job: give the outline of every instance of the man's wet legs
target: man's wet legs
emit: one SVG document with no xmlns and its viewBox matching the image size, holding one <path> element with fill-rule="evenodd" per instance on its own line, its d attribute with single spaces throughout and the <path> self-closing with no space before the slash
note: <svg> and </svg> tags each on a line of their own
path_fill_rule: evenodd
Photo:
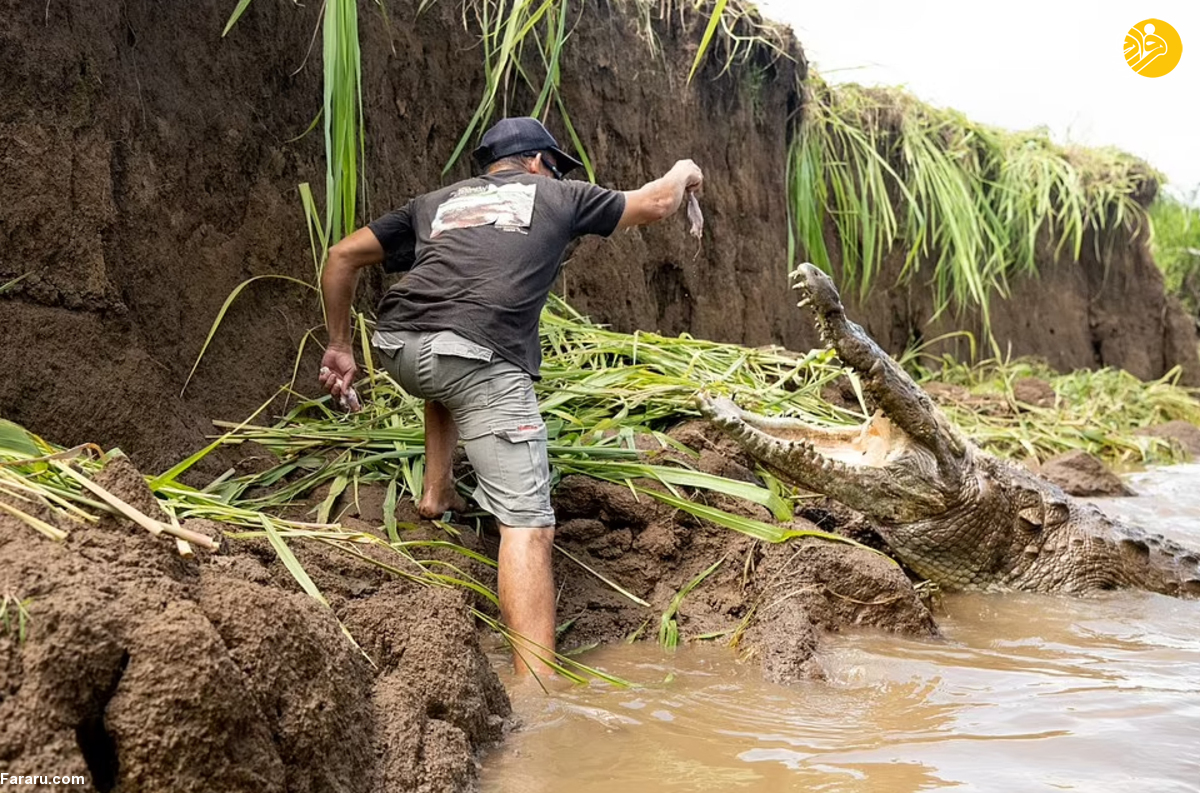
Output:
<svg viewBox="0 0 1200 793">
<path fill-rule="evenodd" d="M 552 567 L 554 527 L 529 528 L 513 527 L 500 524 L 501 540 L 498 562 L 501 617 L 505 625 L 518 636 L 514 638 L 514 667 L 517 674 L 535 673 L 539 675 L 552 674 L 552 670 L 542 659 L 551 660 L 555 644 L 555 595 Z"/>
</svg>

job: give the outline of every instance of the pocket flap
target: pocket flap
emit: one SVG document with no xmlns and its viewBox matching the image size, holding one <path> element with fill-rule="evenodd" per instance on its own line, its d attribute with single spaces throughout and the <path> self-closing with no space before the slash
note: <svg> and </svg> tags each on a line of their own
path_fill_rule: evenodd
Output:
<svg viewBox="0 0 1200 793">
<path fill-rule="evenodd" d="M 491 361 L 493 356 L 492 350 L 472 342 L 460 336 L 453 334 L 444 334 L 432 340 L 430 348 L 431 352 L 437 355 L 448 355 L 462 358 L 487 362 Z"/>
<path fill-rule="evenodd" d="M 531 422 L 512 427 L 493 430 L 494 434 L 512 443 L 530 442 L 540 440 L 544 442 L 547 438 L 547 429 L 544 421 Z"/>
<path fill-rule="evenodd" d="M 377 331 L 373 334 L 372 341 L 372 345 L 378 349 L 390 355 L 403 348 L 405 343 L 403 338 L 399 332 L 391 331 Z"/>
</svg>

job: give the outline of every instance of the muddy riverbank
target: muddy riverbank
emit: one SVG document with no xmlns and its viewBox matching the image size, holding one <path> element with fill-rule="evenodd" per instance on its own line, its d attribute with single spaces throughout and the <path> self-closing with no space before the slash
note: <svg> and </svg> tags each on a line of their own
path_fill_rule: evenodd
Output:
<svg viewBox="0 0 1200 793">
<path fill-rule="evenodd" d="M 0 761 L 5 767 L 87 774 L 94 790 L 466 791 L 477 788 L 477 756 L 514 726 L 507 695 L 485 653 L 471 608 L 494 614 L 494 605 L 461 589 L 422 586 L 318 543 L 292 541 L 296 556 L 329 605 L 305 595 L 266 539 L 226 539 L 219 524 L 187 520 L 185 527 L 221 539 L 221 550 L 182 559 L 173 543 L 115 516 L 85 527 L 43 511 L 40 516 L 70 532 L 65 542 L 52 542 L 13 517 L 0 516 L 0 589 L 26 612 L 24 628 L 0 634 Z M 564 651 L 636 639 L 654 645 L 661 616 L 683 586 L 718 560 L 722 562 L 674 615 L 683 641 L 701 634 L 737 640 L 739 656 L 771 680 L 796 683 L 825 676 L 812 659 L 827 632 L 860 625 L 908 635 L 933 636 L 938 631 L 924 602 L 896 564 L 871 550 L 810 538 L 775 546 L 688 517 L 619 486 L 571 476 L 555 492 L 561 524 L 556 565 Z M 135 467 L 117 458 L 96 477 L 99 484 L 147 514 L 162 514 Z M 380 533 L 380 499 L 365 489 L 339 509 L 346 530 Z M 726 472 L 749 463 L 724 441 L 693 426 L 679 432 L 696 444 L 707 443 L 705 462 Z M 494 554 L 494 533 L 463 524 L 455 528 L 454 542 Z M 427 524 L 405 533 L 405 540 L 448 538 L 444 529 Z M 494 587 L 491 568 L 477 562 L 465 572 Z M 731 503 L 721 505 L 753 516 L 757 507 Z M 409 504 L 401 507 L 401 521 L 416 518 Z M 798 516 L 791 528 L 817 528 Z M 463 570 L 462 556 L 441 556 Z M 359 650 L 344 638 L 342 626 L 356 639 Z"/>
</svg>

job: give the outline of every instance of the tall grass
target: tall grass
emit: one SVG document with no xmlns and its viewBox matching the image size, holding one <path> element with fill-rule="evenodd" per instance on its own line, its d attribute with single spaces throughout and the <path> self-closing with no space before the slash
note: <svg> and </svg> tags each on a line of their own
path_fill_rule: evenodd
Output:
<svg viewBox="0 0 1200 793">
<path fill-rule="evenodd" d="M 1067 148 L 1053 144 L 1044 131 L 1013 133 L 976 123 L 954 111 L 935 108 L 898 89 L 872 89 L 851 85 L 831 86 L 810 74 L 803 116 L 790 144 L 788 170 L 790 217 L 789 259 L 794 262 L 803 251 L 812 262 L 829 271 L 840 259 L 843 280 L 865 296 L 875 282 L 885 256 L 896 248 L 903 254 L 900 281 L 918 278 L 934 291 L 936 312 L 978 305 L 985 314 L 991 296 L 1006 293 L 1008 278 L 1016 272 L 1034 273 L 1042 250 L 1078 258 L 1087 231 L 1139 233 L 1146 215 L 1136 196 L 1157 176 L 1142 162 L 1116 151 Z M 831 224 L 839 246 L 836 258 L 826 245 L 826 227 Z"/>
<path fill-rule="evenodd" d="M 557 109 L 590 179 L 594 179 L 594 170 L 559 93 L 561 76 L 560 59 L 573 25 L 567 26 L 571 15 L 569 0 L 472 0 L 463 4 L 463 20 L 465 27 L 478 31 L 486 87 L 472 116 L 443 169 L 443 175 L 449 172 L 480 133 L 488 126 L 499 108 L 506 116 L 511 93 L 519 83 L 528 86 L 537 98 L 526 114 L 544 119 L 550 109 Z M 419 9 L 423 11 L 438 0 L 424 0 Z"/>
<path fill-rule="evenodd" d="M 758 53 L 765 54 L 768 59 L 790 58 L 789 49 L 790 31 L 763 18 L 754 4 L 735 0 L 677 0 L 678 15 L 709 13 L 709 19 L 697 48 L 688 76 L 688 83 L 692 80 L 707 57 L 714 51 L 719 51 L 722 62 L 721 74 L 728 72 L 737 65 L 747 63 Z M 658 3 L 660 14 L 665 19 L 671 12 L 672 2 Z M 640 0 L 644 5 L 656 5 L 646 0 Z"/>
<path fill-rule="evenodd" d="M 323 0 L 321 9 L 323 72 L 323 102 L 321 110 L 326 154 L 326 203 L 324 227 L 327 233 L 322 241 L 326 249 L 356 228 L 359 192 L 365 182 L 364 162 L 365 142 L 362 103 L 362 73 L 356 0 Z M 251 0 L 239 0 L 222 33 L 227 36 L 249 7 Z"/>
<path fill-rule="evenodd" d="M 1152 249 L 1156 263 L 1163 272 L 1166 290 L 1179 298 L 1190 315 L 1200 323 L 1200 208 L 1200 187 L 1184 200 L 1161 193 L 1150 207 L 1149 213 L 1153 228 Z"/>
<path fill-rule="evenodd" d="M 561 96 L 563 52 L 585 5 L 578 0 L 575 7 L 567 0 L 468 0 L 463 5 L 463 24 L 479 36 L 485 82 L 484 92 L 472 116 L 443 169 L 443 175 L 449 172 L 496 115 L 527 114 L 544 120 L 556 110 L 590 180 L 595 181 L 594 165 Z M 758 52 L 765 52 L 771 59 L 788 56 L 787 31 L 764 20 L 752 4 L 736 0 L 624 0 L 616 5 L 623 11 L 633 11 L 639 21 L 640 31 L 654 53 L 658 51 L 658 42 L 653 30 L 654 21 L 677 17 L 686 24 L 707 19 L 686 80 L 690 82 L 706 59 L 715 53 L 723 60 L 722 73 L 748 60 Z M 513 107 L 522 87 L 536 98 L 531 106 Z M 439 0 L 423 0 L 419 9 L 423 11 Z"/>
</svg>

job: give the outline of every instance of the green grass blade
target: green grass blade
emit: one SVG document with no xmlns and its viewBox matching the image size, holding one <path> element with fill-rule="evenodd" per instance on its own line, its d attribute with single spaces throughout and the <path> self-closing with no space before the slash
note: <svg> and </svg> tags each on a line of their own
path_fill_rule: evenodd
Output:
<svg viewBox="0 0 1200 793">
<path fill-rule="evenodd" d="M 723 557 L 689 581 L 675 594 L 660 620 L 659 643 L 669 649 L 673 649 L 677 646 L 679 636 L 677 622 L 675 618 L 685 597 L 718 568 L 725 561 Z"/>
<path fill-rule="evenodd" d="M 224 38 L 246 10 L 252 0 L 240 0 L 232 13 L 223 30 L 221 36 Z"/>
<path fill-rule="evenodd" d="M 382 506 L 384 527 L 390 541 L 394 543 L 399 543 L 398 524 L 395 512 L 398 500 L 397 487 L 397 480 L 393 478 L 388 484 Z"/>
<path fill-rule="evenodd" d="M 221 307 L 205 339 L 198 355 L 179 394 L 182 397 L 193 376 L 226 314 L 232 304 L 245 289 L 254 283 L 262 280 L 275 279 L 297 284 L 313 291 L 319 291 L 315 286 L 290 276 L 272 273 L 255 276 L 244 281 L 234 288 Z"/>
<path fill-rule="evenodd" d="M 701 40 L 687 79 L 689 84 L 708 50 L 716 33 L 727 4 L 727 0 L 716 0 L 712 13 Z"/>
<path fill-rule="evenodd" d="M 16 459 L 27 459 L 41 456 L 45 453 L 37 443 L 34 436 L 22 427 L 10 421 L 0 418 L 0 454 L 7 454 Z"/>
<path fill-rule="evenodd" d="M 620 594 L 636 604 L 648 608 L 650 605 L 647 601 L 633 594 L 594 569 L 576 557 L 556 543 L 553 547 L 573 562 Z"/>
<path fill-rule="evenodd" d="M 287 570 L 300 586 L 303 591 L 323 605 L 329 608 L 329 603 L 309 576 L 279 533 L 272 520 L 266 514 L 259 514 L 259 521 L 269 541 Z"/>
</svg>

